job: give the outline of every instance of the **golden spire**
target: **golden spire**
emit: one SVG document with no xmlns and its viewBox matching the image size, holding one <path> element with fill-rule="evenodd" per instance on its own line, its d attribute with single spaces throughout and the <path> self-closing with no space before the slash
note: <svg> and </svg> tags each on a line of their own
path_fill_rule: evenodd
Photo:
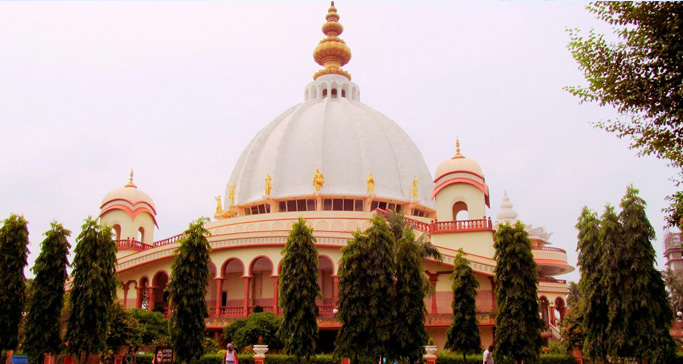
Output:
<svg viewBox="0 0 683 364">
<path fill-rule="evenodd" d="M 133 169 L 131 169 L 131 171 L 129 175 L 129 182 L 124 186 L 127 187 L 132 187 L 136 188 L 137 186 L 133 183 L 133 179 L 134 175 Z"/>
<path fill-rule="evenodd" d="M 326 74 L 336 74 L 344 76 L 351 81 L 350 74 L 340 68 L 349 62 L 351 58 L 351 51 L 344 41 L 337 37 L 343 33 L 343 26 L 338 22 L 340 18 L 334 5 L 333 0 L 326 16 L 327 21 L 322 27 L 322 31 L 326 36 L 320 42 L 313 52 L 314 60 L 325 69 L 318 70 L 314 75 L 314 79 Z"/>
<path fill-rule="evenodd" d="M 460 152 L 460 144 L 459 139 L 460 138 L 456 137 L 456 153 L 452 159 L 460 158 L 464 158 L 464 157 Z"/>
</svg>

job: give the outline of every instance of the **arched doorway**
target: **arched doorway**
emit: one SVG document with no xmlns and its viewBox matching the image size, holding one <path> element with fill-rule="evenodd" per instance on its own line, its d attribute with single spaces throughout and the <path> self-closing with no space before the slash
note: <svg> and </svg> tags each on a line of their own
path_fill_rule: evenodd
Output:
<svg viewBox="0 0 683 364">
<path fill-rule="evenodd" d="M 273 310 L 274 297 L 273 280 L 271 276 L 273 273 L 273 265 L 270 259 L 262 256 L 252 260 L 250 272 L 250 278 L 249 300 L 248 305 L 249 313 L 253 312 L 257 306 L 265 312 L 272 312 Z"/>
<path fill-rule="evenodd" d="M 566 311 L 566 306 L 564 301 L 562 297 L 557 297 L 555 300 L 555 308 L 559 315 L 559 322 L 557 323 L 558 327 L 560 322 L 561 323 L 564 319 L 564 318 Z"/>
<path fill-rule="evenodd" d="M 149 280 L 146 276 L 141 278 L 138 287 L 138 296 L 137 303 L 136 307 L 143 309 L 149 309 L 149 296 L 148 294 L 150 285 Z"/>
<path fill-rule="evenodd" d="M 168 293 L 166 290 L 169 280 L 168 274 L 164 270 L 156 273 L 152 280 L 153 294 L 152 298 L 153 302 L 152 309 L 154 311 L 163 313 L 167 317 L 169 317 L 168 304 Z"/>
<path fill-rule="evenodd" d="M 463 220 L 468 220 L 469 218 L 468 208 L 466 203 L 462 201 L 455 202 L 452 207 L 453 219 L 454 221 Z"/>
<path fill-rule="evenodd" d="M 547 298 L 548 297 L 542 296 L 540 299 L 540 303 L 539 307 L 541 312 L 540 313 L 541 318 L 544 322 L 544 327 L 548 329 L 549 323 L 549 302 Z"/>
<path fill-rule="evenodd" d="M 334 286 L 333 273 L 334 265 L 331 259 L 326 256 L 319 256 L 318 269 L 318 282 L 320 289 L 321 298 L 316 299 L 316 303 L 319 308 L 319 315 L 324 316 L 328 315 L 331 316 L 333 315 L 332 311 L 334 307 Z"/>
<path fill-rule="evenodd" d="M 225 262 L 222 269 L 222 280 L 220 299 L 220 315 L 224 317 L 236 317 L 243 316 L 244 290 L 244 281 L 243 277 L 245 272 L 244 265 L 240 259 L 232 258 Z"/>
</svg>

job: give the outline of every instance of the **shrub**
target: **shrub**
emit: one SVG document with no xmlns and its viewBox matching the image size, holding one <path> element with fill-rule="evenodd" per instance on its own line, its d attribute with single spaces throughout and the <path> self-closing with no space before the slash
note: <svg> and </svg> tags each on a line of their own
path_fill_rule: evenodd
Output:
<svg viewBox="0 0 683 364">
<path fill-rule="evenodd" d="M 282 317 L 276 317 L 273 313 L 265 312 L 260 313 L 254 313 L 248 317 L 238 319 L 224 329 L 223 336 L 226 341 L 232 342 L 238 351 L 242 352 L 246 347 L 257 343 L 260 336 L 263 337 L 264 343 L 268 345 L 270 350 L 278 350 L 282 348 L 282 344 L 276 334 L 281 325 L 282 321 Z"/>
</svg>

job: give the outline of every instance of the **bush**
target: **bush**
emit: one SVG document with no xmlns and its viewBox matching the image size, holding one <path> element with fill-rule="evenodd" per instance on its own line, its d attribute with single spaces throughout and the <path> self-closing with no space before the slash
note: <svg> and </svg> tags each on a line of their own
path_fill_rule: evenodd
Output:
<svg viewBox="0 0 683 364">
<path fill-rule="evenodd" d="M 576 360 L 570 356 L 562 354 L 541 354 L 539 364 L 576 364 Z M 463 363 L 461 354 L 448 352 L 437 355 L 437 364 L 461 364 Z M 467 364 L 477 364 L 481 363 L 483 359 L 481 355 L 477 355 L 467 356 Z"/>
<path fill-rule="evenodd" d="M 238 319 L 224 329 L 223 336 L 224 340 L 228 342 L 232 342 L 238 352 L 243 352 L 242 350 L 249 346 L 256 344 L 259 337 L 263 337 L 263 343 L 269 345 L 269 350 L 278 350 L 282 348 L 282 344 L 276 334 L 281 325 L 282 321 L 282 317 L 276 317 L 273 313 L 265 312 L 260 313 L 254 313 L 248 317 Z"/>
</svg>

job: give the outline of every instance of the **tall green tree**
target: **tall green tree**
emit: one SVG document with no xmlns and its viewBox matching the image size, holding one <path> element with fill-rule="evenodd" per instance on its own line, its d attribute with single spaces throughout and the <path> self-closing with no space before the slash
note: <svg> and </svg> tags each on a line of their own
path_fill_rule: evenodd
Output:
<svg viewBox="0 0 683 364">
<path fill-rule="evenodd" d="M 64 305 L 64 295 L 65 291 L 64 284 L 67 278 L 68 256 L 70 245 L 67 239 L 71 233 L 60 224 L 52 221 L 51 228 L 45 234 L 46 238 L 42 241 L 41 250 L 32 269 L 35 276 L 29 292 L 23 342 L 22 347 L 32 363 L 42 363 L 45 353 L 52 355 L 59 353 L 62 348 L 61 334 L 62 330 L 60 319 L 62 309 Z"/>
<path fill-rule="evenodd" d="M 683 50 L 683 2 L 603 2 L 590 3 L 588 10 L 598 18 L 611 26 L 617 41 L 606 40 L 605 35 L 591 30 L 586 37 L 578 30 L 572 30 L 569 48 L 588 82 L 587 87 L 566 87 L 583 101 L 614 106 L 624 117 L 598 124 L 603 129 L 631 139 L 631 147 L 639 150 L 641 154 L 653 154 L 660 158 L 667 159 L 677 168 L 683 168 L 683 65 L 680 54 Z"/>
<path fill-rule="evenodd" d="M 25 302 L 25 283 L 24 268 L 27 263 L 28 247 L 28 236 L 27 221 L 21 216 L 13 214 L 3 221 L 3 225 L 0 229 L 0 278 L 0 324 L 0 351 L 16 349 L 18 345 L 19 327 Z"/>
<path fill-rule="evenodd" d="M 612 106 L 620 112 L 623 117 L 597 123 L 597 126 L 622 138 L 630 138 L 630 147 L 638 150 L 641 155 L 652 155 L 667 160 L 683 175 L 683 63 L 680 58 L 683 51 L 683 2 L 605 2 L 601 1 L 589 4 L 588 10 L 611 27 L 615 42 L 592 29 L 587 35 L 578 30 L 572 30 L 569 48 L 588 82 L 586 87 L 567 87 L 566 89 L 584 102 L 596 102 L 602 106 Z M 667 220 L 670 226 L 683 227 L 683 191 L 668 197 L 672 206 L 664 211 L 670 216 Z"/>
<path fill-rule="evenodd" d="M 395 300 L 397 321 L 395 319 L 395 326 L 392 340 L 394 344 L 394 354 L 399 358 L 404 358 L 413 363 L 421 359 L 424 353 L 424 347 L 429 339 L 425 326 L 425 319 L 427 312 L 424 300 L 429 289 L 430 285 L 422 267 L 422 247 L 415 242 L 415 235 L 411 227 L 406 227 L 403 232 L 398 242 L 398 248 L 396 252 L 396 276 L 395 285 L 396 293 Z"/>
<path fill-rule="evenodd" d="M 174 348 L 178 362 L 186 364 L 199 359 L 203 352 L 203 339 L 205 328 L 205 318 L 208 313 L 205 297 L 209 274 L 208 265 L 210 261 L 210 247 L 207 237 L 210 233 L 202 227 L 208 219 L 201 218 L 189 224 L 189 228 L 184 233 L 184 238 L 179 242 L 179 246 L 176 251 L 177 255 L 171 266 L 171 277 L 168 286 L 170 306 L 172 310 L 171 325 L 171 341 Z"/>
<path fill-rule="evenodd" d="M 530 241 L 522 223 L 518 222 L 512 227 L 507 223 L 501 225 L 494 236 L 494 242 L 496 266 L 494 273 L 496 285 L 495 291 L 498 309 L 498 315 L 496 321 L 497 330 L 496 332 L 494 357 L 496 363 L 504 363 L 517 362 L 534 363 L 538 362 L 542 341 L 540 335 L 544 325 L 538 314 L 537 287 L 538 282 L 536 267 L 531 250 Z"/>
<path fill-rule="evenodd" d="M 607 356 L 619 357 L 631 349 L 626 347 L 628 338 L 623 336 L 627 332 L 626 328 L 625 315 L 622 304 L 623 297 L 621 293 L 627 280 L 625 275 L 629 274 L 622 264 L 626 263 L 623 243 L 624 233 L 613 206 L 607 205 L 601 217 L 599 236 L 602 249 L 599 266 L 596 268 L 602 277 L 601 287 L 604 291 L 607 314 L 604 342 Z"/>
<path fill-rule="evenodd" d="M 373 363 L 383 356 L 394 357 L 391 343 L 396 311 L 392 300 L 395 296 L 394 279 L 395 274 L 393 237 L 385 220 L 378 215 L 371 220 L 372 225 L 364 233 L 356 232 L 353 239 L 342 250 L 340 277 L 338 288 L 338 317 L 343 325 L 335 342 L 337 356 L 349 357 L 355 363 Z"/>
<path fill-rule="evenodd" d="M 662 275 L 655 267 L 655 252 L 651 242 L 655 236 L 654 229 L 647 218 L 645 210 L 646 202 L 638 196 L 638 190 L 629 185 L 620 205 L 621 211 L 618 218 L 623 230 L 622 246 L 616 260 L 622 261 L 621 277 L 617 281 L 621 286 L 620 299 L 615 303 L 621 307 L 613 319 L 622 318 L 625 324 L 617 326 L 623 331 L 612 332 L 612 337 L 626 337 L 625 341 L 615 341 L 622 344 L 613 351 L 623 357 L 638 358 L 642 361 L 646 358 L 652 363 L 668 363 L 675 355 L 676 346 L 669 332 L 673 319 L 671 306 L 668 300 Z M 615 305 L 610 303 L 611 312 Z M 628 270 L 622 269 L 629 266 Z"/>
<path fill-rule="evenodd" d="M 72 275 L 72 288 L 70 294 L 70 310 L 67 320 L 67 329 L 65 339 L 68 343 L 67 352 L 76 356 L 77 360 L 85 358 L 90 354 L 99 353 L 106 349 L 106 339 L 108 332 L 112 305 L 115 304 L 117 282 L 116 263 L 116 255 L 117 249 L 112 239 L 111 228 L 99 224 L 92 217 L 88 217 L 83 225 L 76 244 Z"/>
<path fill-rule="evenodd" d="M 298 363 L 303 356 L 308 362 L 311 355 L 315 353 L 315 343 L 318 333 L 316 300 L 320 295 L 320 287 L 318 283 L 318 251 L 315 245 L 316 240 L 313 235 L 313 229 L 307 226 L 304 218 L 299 218 L 298 222 L 294 224 L 283 251 L 282 269 L 279 282 L 279 304 L 282 309 L 283 322 L 279 334 L 284 344 L 284 352 L 295 356 Z"/>
<path fill-rule="evenodd" d="M 391 231 L 394 236 L 395 247 L 398 251 L 398 242 L 402 239 L 407 228 L 413 229 L 413 223 L 406 219 L 404 215 L 393 211 L 390 211 L 386 218 L 388 224 Z M 428 238 L 429 235 L 425 233 L 416 238 L 413 230 L 414 243 L 418 245 L 420 254 L 422 258 L 431 258 L 441 262 L 443 258 L 438 248 L 431 243 Z"/>
<path fill-rule="evenodd" d="M 577 310 L 570 308 L 573 312 L 570 319 L 576 321 L 573 325 L 573 330 L 579 330 L 584 336 L 584 341 L 581 346 L 586 354 L 592 358 L 605 358 L 607 353 L 606 332 L 608 321 L 607 299 L 603 279 L 602 264 L 602 258 L 605 253 L 600 237 L 600 221 L 596 213 L 584 206 L 576 226 L 578 233 L 578 239 L 577 250 L 579 251 L 577 264 L 581 275 L 579 286 L 580 293 L 584 300 L 583 305 Z"/>
<path fill-rule="evenodd" d="M 454 260 L 453 272 L 451 276 L 453 294 L 454 298 L 452 302 L 453 321 L 447 332 L 447 341 L 444 348 L 460 352 L 463 357 L 463 363 L 466 363 L 466 354 L 476 354 L 481 348 L 479 330 L 477 326 L 476 309 L 476 301 L 477 289 L 480 285 L 474 274 L 469 262 L 465 257 L 465 253 L 461 247 L 458 252 Z"/>
</svg>

